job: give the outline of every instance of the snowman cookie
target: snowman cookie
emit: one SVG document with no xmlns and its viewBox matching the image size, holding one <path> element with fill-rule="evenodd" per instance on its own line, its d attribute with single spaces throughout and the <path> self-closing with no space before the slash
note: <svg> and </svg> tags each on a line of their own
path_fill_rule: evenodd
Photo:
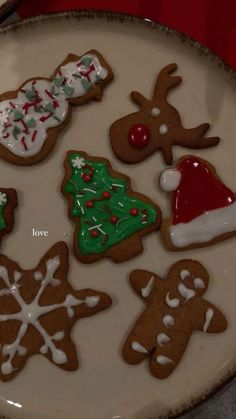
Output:
<svg viewBox="0 0 236 419">
<path fill-rule="evenodd" d="M 199 157 L 191 156 L 184 156 L 178 162 L 176 168 L 165 170 L 160 177 L 160 185 L 163 191 L 172 192 L 172 217 L 169 219 L 164 219 L 161 228 L 161 232 L 165 246 L 170 250 L 175 251 L 207 246 L 236 235 L 236 206 L 235 193 L 230 190 L 221 180 L 217 175 L 214 167 L 208 162 Z"/>
<path fill-rule="evenodd" d="M 51 78 L 34 77 L 26 81 L 15 91 L 8 92 L 0 94 L 0 158 L 4 159 L 12 163 L 22 165 L 29 165 L 37 163 L 46 157 L 53 147 L 59 133 L 70 121 L 72 114 L 72 105 L 81 105 L 92 100 L 101 101 L 104 87 L 113 79 L 113 72 L 102 56 L 95 50 L 91 50 L 80 57 L 71 53 L 67 57 L 58 67 Z"/>
<path fill-rule="evenodd" d="M 130 364 L 138 364 L 148 357 L 150 372 L 156 377 L 162 379 L 167 378 L 175 369 L 181 360 L 189 343 L 193 331 L 201 331 L 205 333 L 219 333 L 225 331 L 227 327 L 227 321 L 222 311 L 202 297 L 208 288 L 209 278 L 207 271 L 199 262 L 192 260 L 183 260 L 174 264 L 170 269 L 166 279 L 161 278 L 155 274 L 144 270 L 136 270 L 131 273 L 130 278 L 131 285 L 135 291 L 143 300 L 146 305 L 145 309 L 136 322 L 130 333 L 123 347 L 123 359 Z"/>
<path fill-rule="evenodd" d="M 193 149 L 198 149 L 210 147 L 217 145 L 220 140 L 218 137 L 205 137 L 205 133 L 209 130 L 209 123 L 204 123 L 194 128 L 188 129 L 184 128 L 178 111 L 168 102 L 167 97 L 170 90 L 181 83 L 182 77 L 171 75 L 177 68 L 177 64 L 170 64 L 161 70 L 157 78 L 152 99 L 147 99 L 137 92 L 131 92 L 131 98 L 140 108 L 140 110 L 125 116 L 113 123 L 110 129 L 110 139 L 112 148 L 116 156 L 122 161 L 129 164 L 141 162 L 155 152 L 158 151 L 162 152 L 166 164 L 171 164 L 173 160 L 172 151 L 172 147 L 177 145 Z"/>
</svg>

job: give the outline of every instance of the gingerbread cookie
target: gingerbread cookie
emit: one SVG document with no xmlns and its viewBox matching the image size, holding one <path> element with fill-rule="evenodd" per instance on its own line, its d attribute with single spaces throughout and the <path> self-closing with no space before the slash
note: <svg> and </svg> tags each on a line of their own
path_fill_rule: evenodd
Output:
<svg viewBox="0 0 236 419">
<path fill-rule="evenodd" d="M 139 92 L 131 92 L 131 99 L 141 107 L 140 111 L 128 115 L 114 122 L 110 129 L 111 146 L 116 156 L 122 161 L 126 163 L 137 163 L 142 161 L 159 149 L 163 154 L 166 165 L 173 162 L 172 149 L 172 145 L 178 145 L 192 149 L 198 149 L 210 147 L 217 145 L 221 139 L 214 137 L 205 138 L 205 134 L 208 130 L 210 126 L 206 123 L 202 124 L 195 128 L 187 129 L 183 127 L 179 113 L 173 106 L 168 103 L 167 98 L 168 92 L 173 88 L 181 83 L 182 77 L 170 75 L 177 69 L 177 64 L 170 64 L 162 69 L 157 78 L 154 90 L 154 94 L 151 100 L 146 99 Z"/>
<path fill-rule="evenodd" d="M 198 157 L 192 156 L 185 156 L 180 159 L 175 169 L 169 169 L 164 171 L 160 178 L 160 185 L 163 190 L 173 193 L 172 200 L 172 208 L 173 214 L 171 218 L 164 220 L 161 227 L 162 236 L 167 249 L 175 251 L 207 246 L 236 235 L 236 209 L 235 194 L 227 187 L 223 183 L 217 175 L 214 167 L 208 162 Z"/>
<path fill-rule="evenodd" d="M 78 368 L 76 349 L 70 337 L 70 330 L 77 319 L 90 316 L 110 306 L 111 300 L 109 296 L 104 293 L 88 289 L 78 291 L 73 289 L 67 280 L 68 264 L 68 250 L 65 242 L 59 242 L 52 247 L 41 260 L 36 269 L 25 271 L 15 262 L 0 254 L 0 340 L 1 344 L 0 353 L 0 378 L 4 381 L 9 381 L 21 370 L 30 356 L 36 354 L 41 354 L 45 356 L 56 365 L 65 370 L 74 370 Z"/>
<path fill-rule="evenodd" d="M 71 113 L 72 105 L 80 105 L 86 103 L 91 100 L 101 100 L 104 87 L 112 80 L 113 76 L 112 70 L 101 55 L 96 50 L 92 50 L 80 57 L 70 53 L 65 60 L 58 67 L 51 78 L 43 78 L 37 77 L 30 79 L 22 84 L 17 91 L 7 92 L 0 95 L 0 157 L 12 163 L 22 165 L 30 165 L 38 162 L 45 158 L 51 150 L 55 143 L 59 132 L 66 126 L 71 118 Z"/>
<path fill-rule="evenodd" d="M 15 220 L 14 213 L 14 211 L 18 204 L 17 199 L 17 195 L 15 189 L 9 188 L 0 188 L 0 243 L 3 236 L 11 232 L 13 228 Z"/>
<path fill-rule="evenodd" d="M 170 269 L 166 279 L 162 279 L 155 274 L 144 270 L 136 270 L 131 273 L 130 278 L 130 282 L 135 291 L 146 302 L 146 307 L 141 315 L 135 324 L 128 337 L 123 348 L 123 356 L 126 362 L 130 364 L 138 364 L 148 357 L 150 372 L 156 377 L 162 379 L 166 378 L 174 371 L 181 359 L 186 349 L 192 334 L 195 330 L 202 331 L 205 333 L 217 333 L 225 331 L 227 327 L 227 320 L 221 311 L 202 297 L 208 287 L 209 277 L 207 271 L 199 262 L 192 260 L 183 260 L 174 264 Z"/>
<path fill-rule="evenodd" d="M 76 224 L 74 236 L 74 251 L 78 260 L 84 263 L 91 263 L 106 257 L 110 258 L 115 262 L 123 262 L 141 253 L 143 249 L 141 238 L 145 235 L 159 228 L 161 223 L 161 212 L 158 206 L 145 196 L 131 190 L 130 180 L 127 176 L 113 171 L 108 159 L 97 157 L 90 157 L 86 153 L 78 151 L 68 151 L 64 164 L 65 170 L 65 176 L 62 186 L 62 192 L 69 200 L 69 216 Z"/>
</svg>

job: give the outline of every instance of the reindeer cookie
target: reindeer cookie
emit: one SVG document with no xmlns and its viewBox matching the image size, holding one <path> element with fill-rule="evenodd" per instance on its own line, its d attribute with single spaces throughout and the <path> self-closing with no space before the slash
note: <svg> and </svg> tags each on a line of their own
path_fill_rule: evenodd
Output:
<svg viewBox="0 0 236 419">
<path fill-rule="evenodd" d="M 0 95 L 0 157 L 12 163 L 22 165 L 30 165 L 38 162 L 45 158 L 55 144 L 59 132 L 67 125 L 71 118 L 72 114 L 72 105 L 80 105 L 88 102 L 92 100 L 101 100 L 104 87 L 113 79 L 113 74 L 111 69 L 102 56 L 96 50 L 92 50 L 80 57 L 70 53 L 65 60 L 58 67 L 51 78 L 45 78 L 35 77 L 26 81 L 15 91 L 7 92 Z"/>
<path fill-rule="evenodd" d="M 178 162 L 176 168 L 165 170 L 160 177 L 160 186 L 164 191 L 172 193 L 172 214 L 171 218 L 164 219 L 161 228 L 162 235 L 165 246 L 170 250 L 175 251 L 207 246 L 234 236 L 236 233 L 236 196 L 221 180 L 217 175 L 214 167 L 208 162 L 196 156 L 184 156 Z"/>
<path fill-rule="evenodd" d="M 169 271 L 166 279 L 162 279 L 155 274 L 144 270 L 136 270 L 131 273 L 130 278 L 130 282 L 135 291 L 146 302 L 146 307 L 141 315 L 135 324 L 128 337 L 123 348 L 123 356 L 126 362 L 130 364 L 138 364 L 148 357 L 150 372 L 156 377 L 162 379 L 166 378 L 174 371 L 181 359 L 189 342 L 192 333 L 197 330 L 207 333 L 217 333 L 225 331 L 227 327 L 227 320 L 221 311 L 202 297 L 208 287 L 209 277 L 207 271 L 199 262 L 192 260 L 183 260 L 174 264 Z"/>
<path fill-rule="evenodd" d="M 112 301 L 107 294 L 89 289 L 80 290 L 74 290 L 67 280 L 68 266 L 68 250 L 65 242 L 59 242 L 53 246 L 41 260 L 36 269 L 25 271 L 15 262 L 0 254 L 0 340 L 1 344 L 0 351 L 0 380 L 9 382 L 23 368 L 28 357 L 35 354 L 43 355 L 60 368 L 71 371 L 78 368 L 76 349 L 70 337 L 71 328 L 77 319 L 90 316 L 110 306 Z"/>
<path fill-rule="evenodd" d="M 193 149 L 198 149 L 210 147 L 217 145 L 220 140 L 218 137 L 211 137 L 205 138 L 205 134 L 208 130 L 210 126 L 206 123 L 202 124 L 195 128 L 187 129 L 183 127 L 179 113 L 173 106 L 168 103 L 167 98 L 168 92 L 173 88 L 181 83 L 182 77 L 170 75 L 177 69 L 177 64 L 170 64 L 162 69 L 158 76 L 155 87 L 153 97 L 150 101 L 137 92 L 131 92 L 131 99 L 141 107 L 140 111 L 128 115 L 114 122 L 110 129 L 110 137 L 112 149 L 117 157 L 122 161 L 126 163 L 137 163 L 142 161 L 159 149 L 163 153 L 164 159 L 166 164 L 171 164 L 173 160 L 172 151 L 172 146 L 177 145 Z"/>
</svg>

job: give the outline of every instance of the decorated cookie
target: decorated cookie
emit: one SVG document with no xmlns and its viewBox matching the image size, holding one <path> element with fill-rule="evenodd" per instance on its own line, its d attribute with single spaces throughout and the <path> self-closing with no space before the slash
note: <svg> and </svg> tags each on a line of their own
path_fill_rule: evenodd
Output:
<svg viewBox="0 0 236 419">
<path fill-rule="evenodd" d="M 236 209 L 235 194 L 227 187 L 223 183 L 217 175 L 213 166 L 208 162 L 198 157 L 192 156 L 185 156 L 179 160 L 176 169 L 169 169 L 164 171 L 160 178 L 160 182 L 161 188 L 165 191 L 173 193 L 172 198 L 172 217 L 163 221 L 161 229 L 164 242 L 167 248 L 174 251 L 188 249 L 210 245 L 233 236 L 236 234 Z"/>
<path fill-rule="evenodd" d="M 0 371 L 0 380 L 9 381 L 25 366 L 27 358 L 35 354 L 42 354 L 56 365 L 65 370 L 74 370 L 78 368 L 76 349 L 70 337 L 70 330 L 77 319 L 89 316 L 107 308 L 111 303 L 109 296 L 103 293 L 89 289 L 79 290 L 74 290 L 67 280 L 68 264 L 68 250 L 65 242 L 58 242 L 46 254 L 35 269 L 25 271 L 15 262 L 0 254 Z"/>
<path fill-rule="evenodd" d="M 104 87 L 112 80 L 113 76 L 112 70 L 101 55 L 96 50 L 92 50 L 80 57 L 73 54 L 69 54 L 62 64 L 58 67 L 51 78 L 45 78 L 35 77 L 23 83 L 17 91 L 7 92 L 0 95 L 0 157 L 12 163 L 22 165 L 30 165 L 38 162 L 45 158 L 55 144 L 58 134 L 68 123 L 71 117 L 71 105 L 80 105 L 92 100 L 101 100 Z"/>
<path fill-rule="evenodd" d="M 209 128 L 209 124 L 205 123 L 195 128 L 187 129 L 183 127 L 179 113 L 173 106 L 168 103 L 167 98 L 168 92 L 177 85 L 181 83 L 181 77 L 171 75 L 177 68 L 177 64 L 170 64 L 162 69 L 157 78 L 153 97 L 150 101 L 137 92 L 131 92 L 131 99 L 141 107 L 139 111 L 128 115 L 114 122 L 110 129 L 111 146 L 116 156 L 122 161 L 126 163 L 137 163 L 142 161 L 159 149 L 163 154 L 166 165 L 173 162 L 172 149 L 172 145 L 178 145 L 192 149 L 198 149 L 210 147 L 217 145 L 221 139 L 214 137 L 205 138 L 205 134 Z"/>
<path fill-rule="evenodd" d="M 69 151 L 64 162 L 65 176 L 62 186 L 62 192 L 69 200 L 69 216 L 76 224 L 74 236 L 74 252 L 79 261 L 86 263 L 91 263 L 106 257 L 110 258 L 115 262 L 123 262 L 141 253 L 143 249 L 141 237 L 159 228 L 161 223 L 161 212 L 158 206 L 145 196 L 131 190 L 130 180 L 127 176 L 113 171 L 108 159 L 97 157 L 91 157 L 80 151 Z"/>
<path fill-rule="evenodd" d="M 148 357 L 150 372 L 156 377 L 162 379 L 166 378 L 174 371 L 181 359 L 186 349 L 192 334 L 195 330 L 201 331 L 205 333 L 216 333 L 223 332 L 227 327 L 227 322 L 225 317 L 221 311 L 202 297 L 208 287 L 209 277 L 207 271 L 199 262 L 192 260 L 183 260 L 174 264 L 169 271 L 166 279 L 162 279 L 155 274 L 144 270 L 136 270 L 131 273 L 130 278 L 130 282 L 134 290 L 143 300 L 146 306 L 143 312 L 136 322 L 125 343 L 123 349 L 123 356 L 126 362 L 130 364 L 138 364 Z"/>
<path fill-rule="evenodd" d="M 13 228 L 14 224 L 14 211 L 18 203 L 17 200 L 17 195 L 15 189 L 9 188 L 0 188 L 0 243 L 2 238 L 6 234 L 10 233 Z"/>
</svg>

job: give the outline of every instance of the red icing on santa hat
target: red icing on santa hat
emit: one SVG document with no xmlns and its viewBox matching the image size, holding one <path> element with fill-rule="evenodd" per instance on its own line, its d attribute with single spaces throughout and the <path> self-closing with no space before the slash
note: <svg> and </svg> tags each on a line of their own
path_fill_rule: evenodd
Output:
<svg viewBox="0 0 236 419">
<path fill-rule="evenodd" d="M 217 178 L 203 161 L 196 157 L 186 157 L 188 158 L 182 159 L 177 168 L 177 170 L 181 175 L 177 188 L 173 195 L 173 225 L 180 223 L 186 223 L 206 212 L 231 205 L 235 200 L 233 192 L 228 188 Z"/>
</svg>

